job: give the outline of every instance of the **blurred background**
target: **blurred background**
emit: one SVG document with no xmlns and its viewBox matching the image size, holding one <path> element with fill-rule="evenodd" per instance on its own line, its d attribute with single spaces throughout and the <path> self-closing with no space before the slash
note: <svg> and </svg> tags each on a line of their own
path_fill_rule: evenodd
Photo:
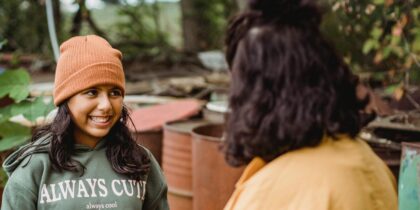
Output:
<svg viewBox="0 0 420 210">
<path fill-rule="evenodd" d="M 239 0 L 104 0 L 51 0 L 55 30 L 59 44 L 71 36 L 94 33 L 106 38 L 117 48 L 123 50 L 125 63 L 138 62 L 140 66 L 155 63 L 167 64 L 166 68 L 179 63 L 194 63 L 197 52 L 223 49 L 223 34 L 229 17 L 245 7 L 246 1 Z M 355 72 L 370 80 L 387 85 L 400 82 L 408 74 L 408 81 L 419 82 L 419 63 L 420 41 L 419 2 L 414 0 L 375 0 L 371 1 L 355 0 L 321 0 L 326 12 L 322 28 L 325 33 L 335 44 Z M 53 53 L 48 29 L 46 5 L 46 0 L 0 0 L 0 47 L 2 55 L 2 62 L 8 62 L 6 67 L 31 62 L 28 71 L 54 71 Z M 139 70 L 140 67 L 132 66 L 127 72 Z"/>
<path fill-rule="evenodd" d="M 116 48 L 123 52 L 123 62 L 127 79 L 127 96 L 124 100 L 134 113 L 133 117 L 138 130 L 132 132 L 140 136 L 144 144 L 151 144 L 159 161 L 162 155 L 163 167 L 168 178 L 172 202 L 176 209 L 192 209 L 192 194 L 197 195 L 192 187 L 192 179 L 181 181 L 177 179 L 192 176 L 194 157 L 190 150 L 196 141 L 188 140 L 188 135 L 195 125 L 203 125 L 202 121 L 223 124 L 224 116 L 228 111 L 226 99 L 229 85 L 229 77 L 223 51 L 224 32 L 230 17 L 245 8 L 246 0 L 0 0 L 0 150 L 3 158 L 16 147 L 28 141 L 34 128 L 46 122 L 55 108 L 51 103 L 57 46 L 68 38 L 78 35 L 96 34 L 105 38 Z M 419 141 L 420 135 L 420 0 L 319 0 L 325 13 L 321 28 L 326 37 L 334 44 L 354 73 L 358 75 L 363 86 L 359 94 L 369 94 L 372 100 L 366 111 L 376 113 L 376 119 L 360 134 L 385 161 L 398 178 L 401 154 L 401 142 Z M 178 141 L 180 145 L 189 145 L 186 170 L 184 175 L 171 172 L 171 165 L 165 165 L 165 155 L 172 155 L 162 142 L 169 141 L 171 130 L 183 133 L 186 139 Z M 166 111 L 172 113 L 182 113 L 177 116 L 166 114 L 157 122 L 145 122 L 140 119 L 146 115 L 155 116 Z M 211 129 L 200 134 L 221 138 L 222 130 L 215 135 Z M 186 119 L 199 121 L 175 124 L 167 123 Z M 216 210 L 226 201 L 221 199 L 219 207 L 210 207 Z M 221 190 L 229 195 L 231 188 Z M 6 179 L 3 174 L 0 180 L 4 183 Z M 180 187 L 179 183 L 186 184 Z"/>
</svg>

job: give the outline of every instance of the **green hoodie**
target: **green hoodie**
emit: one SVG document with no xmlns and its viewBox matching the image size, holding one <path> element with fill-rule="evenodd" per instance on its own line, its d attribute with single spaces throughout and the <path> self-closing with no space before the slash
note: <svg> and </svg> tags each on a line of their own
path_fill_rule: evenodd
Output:
<svg viewBox="0 0 420 210">
<path fill-rule="evenodd" d="M 115 172 L 107 158 L 105 152 L 106 148 L 105 143 L 106 139 L 102 140 L 94 149 L 81 145 L 76 145 L 76 153 L 71 157 L 83 164 L 86 168 L 84 174 L 66 171 L 59 172 L 53 169 L 48 155 L 49 143 L 49 137 L 45 137 L 35 141 L 36 147 L 31 147 L 27 152 L 19 154 L 28 148 L 29 144 L 22 147 L 7 158 L 3 164 L 3 167 L 8 174 L 9 178 L 4 190 L 2 202 L 2 210 L 32 210 L 36 209 L 41 210 L 70 210 L 91 209 L 152 210 L 164 210 L 169 209 L 166 196 L 167 190 L 167 186 L 161 170 L 157 162 L 148 150 L 146 150 L 150 156 L 151 164 L 150 173 L 141 181 L 136 181 Z"/>
</svg>

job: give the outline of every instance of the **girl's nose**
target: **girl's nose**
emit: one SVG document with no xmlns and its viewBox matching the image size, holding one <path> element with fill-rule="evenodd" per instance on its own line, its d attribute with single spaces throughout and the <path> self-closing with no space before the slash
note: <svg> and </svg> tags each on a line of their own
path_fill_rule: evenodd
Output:
<svg viewBox="0 0 420 210">
<path fill-rule="evenodd" d="M 99 110 L 108 111 L 112 108 L 112 106 L 110 100 L 110 99 L 107 94 L 100 94 L 98 98 L 98 104 L 97 106 Z"/>
</svg>

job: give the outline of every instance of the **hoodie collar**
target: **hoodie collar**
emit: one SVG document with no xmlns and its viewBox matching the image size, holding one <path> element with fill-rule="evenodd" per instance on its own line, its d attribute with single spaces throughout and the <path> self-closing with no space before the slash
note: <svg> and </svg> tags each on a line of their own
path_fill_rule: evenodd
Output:
<svg viewBox="0 0 420 210">
<path fill-rule="evenodd" d="M 9 177 L 17 167 L 28 157 L 34 154 L 39 153 L 48 153 L 50 149 L 50 143 L 53 136 L 49 134 L 42 137 L 35 141 L 22 146 L 17 150 L 8 156 L 4 161 L 2 166 Z M 89 146 L 79 144 L 75 144 L 75 152 L 81 154 L 79 153 L 94 151 L 99 150 L 106 147 L 106 142 L 108 141 L 108 137 L 104 137 L 94 148 L 87 147 Z M 30 158 L 23 164 L 25 165 L 30 162 Z"/>
<path fill-rule="evenodd" d="M 86 145 L 80 144 L 75 144 L 75 149 L 77 152 L 82 151 L 94 151 L 99 150 L 107 146 L 106 145 L 106 144 L 108 140 L 107 140 L 108 138 L 106 137 L 102 139 L 96 144 L 96 146 L 92 148 Z"/>
<path fill-rule="evenodd" d="M 18 167 L 25 158 L 32 155 L 32 154 L 41 153 L 48 153 L 50 146 L 51 135 L 46 135 L 42 137 L 35 141 L 22 146 L 17 150 L 8 156 L 3 163 L 2 167 L 4 169 L 8 176 L 10 176 L 14 170 Z"/>
</svg>

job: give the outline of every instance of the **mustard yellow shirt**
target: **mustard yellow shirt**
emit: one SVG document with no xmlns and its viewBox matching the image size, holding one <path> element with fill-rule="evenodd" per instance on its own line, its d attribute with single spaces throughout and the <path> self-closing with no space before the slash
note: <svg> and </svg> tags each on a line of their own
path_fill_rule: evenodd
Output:
<svg viewBox="0 0 420 210">
<path fill-rule="evenodd" d="M 300 149 L 285 154 L 266 164 L 261 158 L 254 158 L 245 170 L 237 184 L 234 192 L 224 209 L 229 210 L 397 210 L 397 198 L 395 178 L 385 164 L 371 149 L 364 141 L 351 139 L 343 136 L 340 140 L 334 140 L 326 137 L 318 147 Z"/>
</svg>

